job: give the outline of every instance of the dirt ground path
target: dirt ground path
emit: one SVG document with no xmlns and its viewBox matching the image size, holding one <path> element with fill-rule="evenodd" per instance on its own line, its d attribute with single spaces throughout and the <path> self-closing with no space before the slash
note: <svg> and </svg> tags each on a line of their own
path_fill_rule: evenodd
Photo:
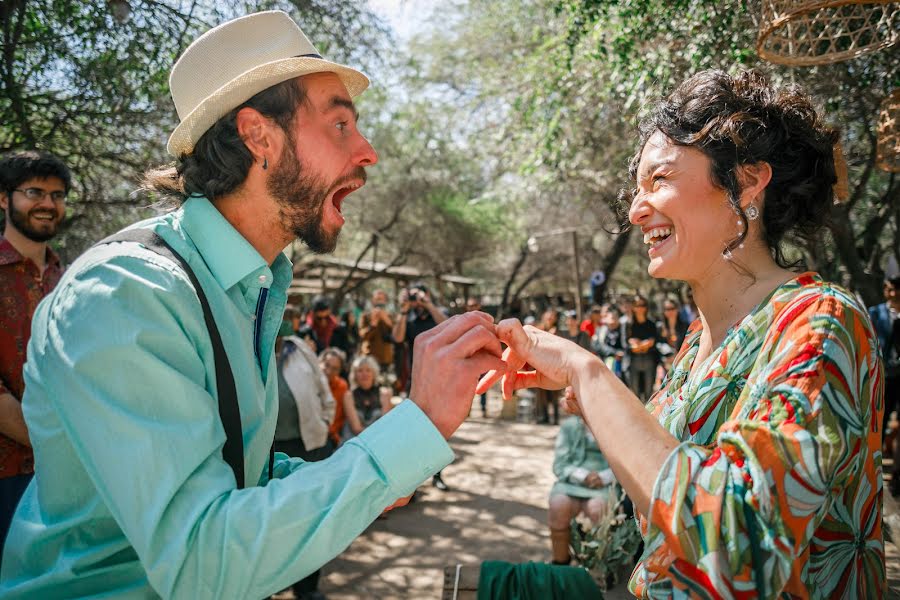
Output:
<svg viewBox="0 0 900 600">
<path fill-rule="evenodd" d="M 339 557 L 324 568 L 320 588 L 330 600 L 371 599 L 436 599 L 441 597 L 444 566 L 460 564 L 477 564 L 485 560 L 503 560 L 513 562 L 548 561 L 550 557 L 549 535 L 546 524 L 547 497 L 554 480 L 552 472 L 553 448 L 558 427 L 554 426 L 518 423 L 497 418 L 501 407 L 499 397 L 490 397 L 489 418 L 483 418 L 477 403 L 470 417 L 450 441 L 457 458 L 442 474 L 451 491 L 439 492 L 428 482 L 419 488 L 416 501 L 378 520 Z M 622 584 L 605 596 L 609 600 L 628 597 Z"/>
<path fill-rule="evenodd" d="M 415 503 L 390 513 L 387 518 L 378 520 L 341 555 L 324 568 L 320 588 L 330 600 L 440 599 L 442 590 L 444 566 L 458 564 L 477 564 L 485 560 L 502 560 L 516 562 L 549 560 L 550 547 L 546 521 L 547 496 L 554 480 L 551 468 L 557 427 L 506 421 L 498 418 L 501 406 L 500 397 L 490 397 L 489 418 L 482 418 L 480 408 L 474 408 L 471 416 L 450 441 L 458 459 L 444 470 L 444 479 L 452 489 L 448 492 L 440 492 L 427 483 L 420 487 Z M 891 599 L 900 599 L 900 553 L 894 543 L 887 543 L 887 568 Z M 885 518 L 900 533 L 900 513 L 895 502 L 888 497 L 885 502 Z M 607 600 L 631 598 L 621 583 L 605 595 Z"/>
</svg>

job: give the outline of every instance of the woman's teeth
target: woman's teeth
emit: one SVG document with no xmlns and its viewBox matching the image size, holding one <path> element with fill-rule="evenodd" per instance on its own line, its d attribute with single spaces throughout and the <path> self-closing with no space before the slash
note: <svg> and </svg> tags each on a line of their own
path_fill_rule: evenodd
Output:
<svg viewBox="0 0 900 600">
<path fill-rule="evenodd" d="M 663 242 L 673 233 L 673 229 L 670 227 L 658 227 L 644 233 L 644 236 L 643 240 L 645 244 L 655 247 Z"/>
</svg>

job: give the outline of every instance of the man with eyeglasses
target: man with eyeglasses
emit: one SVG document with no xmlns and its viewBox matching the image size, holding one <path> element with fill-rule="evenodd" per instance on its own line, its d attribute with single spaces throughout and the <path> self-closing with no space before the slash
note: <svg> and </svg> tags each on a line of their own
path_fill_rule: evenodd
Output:
<svg viewBox="0 0 900 600">
<path fill-rule="evenodd" d="M 14 510 L 34 473 L 34 460 L 21 402 L 24 390 L 23 371 L 26 355 L 25 350 L 30 336 L 32 316 L 38 304 L 57 285 L 62 273 L 60 260 L 47 244 L 56 234 L 65 212 L 65 201 L 71 182 L 70 170 L 58 158 L 46 153 L 28 151 L 6 155 L 0 161 L 0 203 L 5 219 L 0 244 L 0 555 Z"/>
</svg>

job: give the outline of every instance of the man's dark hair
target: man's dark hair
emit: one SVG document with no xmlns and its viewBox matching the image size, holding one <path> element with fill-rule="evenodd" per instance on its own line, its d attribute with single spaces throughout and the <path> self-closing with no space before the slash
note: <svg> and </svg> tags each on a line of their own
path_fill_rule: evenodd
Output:
<svg viewBox="0 0 900 600">
<path fill-rule="evenodd" d="M 260 92 L 221 118 L 201 136 L 190 154 L 182 154 L 174 164 L 151 170 L 146 173 L 141 186 L 143 190 L 180 204 L 190 195 L 200 195 L 212 200 L 232 192 L 244 182 L 255 160 L 241 138 L 237 129 L 236 116 L 242 108 L 253 108 L 264 116 L 273 120 L 285 133 L 290 144 L 294 141 L 291 126 L 297 108 L 307 100 L 306 90 L 299 79 L 294 78 L 275 85 Z"/>
<path fill-rule="evenodd" d="M 331 310 L 331 303 L 328 298 L 322 296 L 318 296 L 313 300 L 312 304 L 312 308 L 313 312 L 318 312 L 324 310 Z"/>
<path fill-rule="evenodd" d="M 70 191 L 71 183 L 71 173 L 68 167 L 56 156 L 47 152 L 30 150 L 10 153 L 0 158 L 0 187 L 8 195 L 26 181 L 33 178 L 42 179 L 52 177 L 58 178 L 63 182 L 66 194 Z"/>
<path fill-rule="evenodd" d="M 888 278 L 887 281 L 888 282 L 896 289 L 900 290 L 900 276 L 896 276 L 894 277 Z"/>
</svg>

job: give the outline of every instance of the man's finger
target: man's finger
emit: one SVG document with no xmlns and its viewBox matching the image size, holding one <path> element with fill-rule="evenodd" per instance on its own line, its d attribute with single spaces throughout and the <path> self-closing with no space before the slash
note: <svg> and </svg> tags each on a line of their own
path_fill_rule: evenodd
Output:
<svg viewBox="0 0 900 600">
<path fill-rule="evenodd" d="M 494 370 L 500 370 L 505 368 L 505 363 L 497 356 L 490 352 L 483 350 L 479 350 L 469 357 L 466 361 L 473 366 L 473 370 L 479 373 Z"/>
<path fill-rule="evenodd" d="M 503 352 L 500 343 L 492 329 L 490 330 L 481 325 L 477 325 L 465 333 L 448 347 L 449 355 L 456 357 L 467 357 L 473 355 L 478 351 L 483 350 L 495 355 L 497 358 L 501 358 Z"/>
<path fill-rule="evenodd" d="M 502 378 L 505 372 L 505 368 L 503 369 L 488 371 L 479 381 L 476 388 L 476 394 L 483 394 Z"/>
<path fill-rule="evenodd" d="M 493 322 L 489 315 L 475 311 L 454 316 L 433 328 L 417 336 L 416 340 L 417 344 L 420 339 L 443 346 L 450 345 L 475 326 L 482 324 L 493 329 Z"/>
</svg>

